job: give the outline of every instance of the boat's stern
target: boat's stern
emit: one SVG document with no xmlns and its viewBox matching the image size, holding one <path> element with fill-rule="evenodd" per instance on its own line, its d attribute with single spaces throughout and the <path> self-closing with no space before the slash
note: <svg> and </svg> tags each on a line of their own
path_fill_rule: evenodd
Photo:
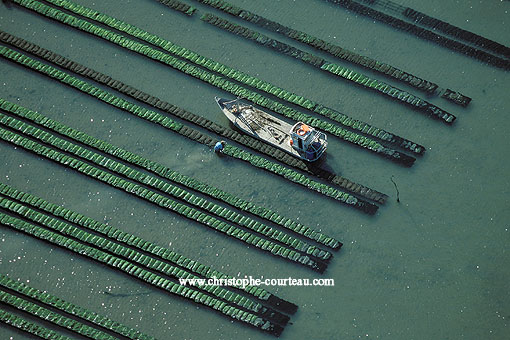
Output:
<svg viewBox="0 0 510 340">
<path fill-rule="evenodd" d="M 324 153 L 327 147 L 327 138 L 326 134 L 311 127 L 301 122 L 297 122 L 291 129 L 290 133 L 291 137 L 290 142 L 293 148 L 297 150 L 301 154 L 303 159 L 312 162 L 318 160 Z"/>
</svg>

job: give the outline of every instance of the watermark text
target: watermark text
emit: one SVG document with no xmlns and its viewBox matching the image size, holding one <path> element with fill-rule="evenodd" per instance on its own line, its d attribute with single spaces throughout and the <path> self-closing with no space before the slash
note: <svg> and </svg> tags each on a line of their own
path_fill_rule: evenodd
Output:
<svg viewBox="0 0 510 340">
<path fill-rule="evenodd" d="M 286 278 L 255 278 L 251 276 L 246 276 L 243 278 L 218 278 L 214 277 L 206 279 L 192 278 L 179 278 L 179 284 L 186 286 L 194 286 L 198 287 L 203 286 L 224 286 L 229 287 L 244 288 L 248 286 L 275 286 L 279 287 L 290 286 L 320 286 L 333 287 L 335 284 L 334 279 L 318 278 L 313 279 L 303 278 L 294 278 L 290 277 Z"/>
</svg>

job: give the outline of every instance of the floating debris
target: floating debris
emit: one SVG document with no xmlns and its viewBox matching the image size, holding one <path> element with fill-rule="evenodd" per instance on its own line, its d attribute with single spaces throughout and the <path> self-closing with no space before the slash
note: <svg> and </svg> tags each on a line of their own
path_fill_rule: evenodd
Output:
<svg viewBox="0 0 510 340">
<path fill-rule="evenodd" d="M 396 182 L 393 179 L 394 176 L 391 176 L 390 179 L 392 183 L 393 183 L 396 190 L 397 197 L 396 200 L 399 204 L 400 203 L 399 192 Z"/>
</svg>

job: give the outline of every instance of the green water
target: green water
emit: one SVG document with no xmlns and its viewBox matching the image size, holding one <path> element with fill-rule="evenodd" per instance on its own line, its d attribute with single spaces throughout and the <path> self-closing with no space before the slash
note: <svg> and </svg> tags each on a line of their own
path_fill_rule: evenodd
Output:
<svg viewBox="0 0 510 340">
<path fill-rule="evenodd" d="M 466 110 L 436 97 L 429 100 L 459 117 L 451 128 L 385 98 L 207 25 L 198 16 L 211 9 L 198 5 L 199 12 L 190 18 L 150 0 L 112 1 L 79 1 L 84 4 L 150 31 L 214 59 L 427 146 L 427 151 L 410 170 L 330 137 L 327 165 L 349 179 L 389 194 L 390 200 L 375 216 L 368 216 L 300 187 L 236 161 L 216 157 L 209 149 L 116 109 L 44 77 L 2 60 L 0 64 L 0 96 L 23 106 L 37 110 L 64 123 L 286 215 L 341 239 L 345 244 L 322 276 L 305 268 L 268 255 L 72 171 L 1 142 L 0 181 L 155 242 L 228 273 L 276 278 L 334 278 L 336 287 L 275 287 L 269 290 L 301 307 L 283 334 L 281 339 L 508 339 L 510 311 L 510 182 L 509 140 L 510 78 L 508 73 L 320 1 L 235 0 L 231 2 L 269 18 L 398 67 L 416 75 L 461 92 L 474 99 Z M 271 339 L 272 337 L 153 288 L 102 265 L 5 228 L 0 228 L 0 271 L 84 307 L 102 313 L 160 339 Z M 214 96 L 226 93 L 147 59 L 14 6 L 0 5 L 0 29 L 38 44 L 163 99 L 222 124 L 228 124 L 214 102 Z M 428 1 L 406 0 L 402 4 L 510 46 L 510 1 Z M 0 339 L 33 339 L 2 324 Z M 399 187 L 401 203 L 397 203 L 391 175 Z M 132 295 L 125 297 L 106 296 L 103 291 Z"/>
</svg>

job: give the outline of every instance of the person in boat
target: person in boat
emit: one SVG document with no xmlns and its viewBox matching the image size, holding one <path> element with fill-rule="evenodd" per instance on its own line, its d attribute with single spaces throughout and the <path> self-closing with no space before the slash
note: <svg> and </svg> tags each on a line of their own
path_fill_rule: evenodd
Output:
<svg viewBox="0 0 510 340">
<path fill-rule="evenodd" d="M 217 142 L 214 147 L 214 152 L 218 154 L 223 152 L 224 147 L 225 145 L 225 141 L 222 140 L 222 141 Z"/>
</svg>

